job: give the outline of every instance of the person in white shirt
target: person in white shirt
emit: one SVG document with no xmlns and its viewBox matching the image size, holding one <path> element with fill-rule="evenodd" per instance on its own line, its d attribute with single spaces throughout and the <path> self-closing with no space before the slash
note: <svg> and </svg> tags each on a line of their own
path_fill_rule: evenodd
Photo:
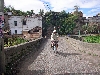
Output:
<svg viewBox="0 0 100 75">
<path fill-rule="evenodd" d="M 58 38 L 59 36 L 55 29 L 54 30 L 51 36 L 51 42 L 56 41 L 58 43 L 58 40 L 59 42 Z M 51 44 L 51 48 L 53 46 L 52 42 Z M 58 46 L 58 45 L 57 43 L 57 48 Z"/>
</svg>

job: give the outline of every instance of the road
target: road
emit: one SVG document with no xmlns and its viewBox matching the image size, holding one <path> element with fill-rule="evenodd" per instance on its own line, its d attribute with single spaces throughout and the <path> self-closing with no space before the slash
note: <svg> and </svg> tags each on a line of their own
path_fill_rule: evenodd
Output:
<svg viewBox="0 0 100 75">
<path fill-rule="evenodd" d="M 73 73 L 77 73 L 80 75 L 89 75 L 90 72 L 90 75 L 100 75 L 100 74 L 97 74 L 97 72 L 100 73 L 100 66 L 97 66 L 88 60 L 84 58 L 83 59 L 82 53 L 79 52 L 72 47 L 68 41 L 67 42 L 65 37 L 60 37 L 59 45 L 58 49 L 58 53 L 57 54 L 53 52 L 53 51 L 50 47 L 50 39 L 46 39 L 48 40 L 42 44 L 38 51 L 34 54 L 31 52 L 19 65 L 20 70 L 18 74 L 16 75 L 76 75 Z M 83 74 L 79 74 L 81 73 L 83 73 Z"/>
</svg>

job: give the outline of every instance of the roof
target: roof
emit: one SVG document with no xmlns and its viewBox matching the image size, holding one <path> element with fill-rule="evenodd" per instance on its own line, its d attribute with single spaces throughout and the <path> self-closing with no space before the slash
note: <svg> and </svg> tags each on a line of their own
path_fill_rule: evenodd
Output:
<svg viewBox="0 0 100 75">
<path fill-rule="evenodd" d="M 32 15 L 34 16 L 27 16 L 27 18 L 34 18 L 41 17 L 41 15 L 37 14 Z"/>
</svg>

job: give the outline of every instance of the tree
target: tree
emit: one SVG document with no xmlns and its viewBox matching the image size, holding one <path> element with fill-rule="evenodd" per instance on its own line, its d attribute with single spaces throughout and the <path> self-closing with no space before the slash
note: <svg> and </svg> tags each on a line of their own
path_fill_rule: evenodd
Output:
<svg viewBox="0 0 100 75">
<path fill-rule="evenodd" d="M 32 11 L 31 9 L 31 15 L 35 14 L 33 9 Z"/>
<path fill-rule="evenodd" d="M 42 17 L 44 14 L 44 10 L 42 9 L 41 8 L 39 13 Z"/>
<path fill-rule="evenodd" d="M 79 10 L 79 6 L 77 5 L 75 5 L 74 8 L 75 11 L 74 12 L 75 15 L 78 16 L 79 16 L 79 12 L 78 14 Z"/>
<path fill-rule="evenodd" d="M 58 33 L 62 35 L 65 35 L 70 33 L 71 35 L 73 33 L 73 29 L 74 29 L 76 24 L 75 23 L 75 19 L 76 19 L 78 18 L 74 15 L 69 13 L 66 13 L 64 10 L 60 12 L 55 12 L 53 11 L 45 13 L 44 17 L 43 18 L 43 27 L 47 27 L 47 28 L 51 26 L 54 27 L 52 26 L 56 26 Z M 58 27 L 59 27 L 59 28 L 58 29 Z"/>
<path fill-rule="evenodd" d="M 6 12 L 10 12 L 10 8 L 9 8 L 4 5 L 4 14 Z"/>
</svg>

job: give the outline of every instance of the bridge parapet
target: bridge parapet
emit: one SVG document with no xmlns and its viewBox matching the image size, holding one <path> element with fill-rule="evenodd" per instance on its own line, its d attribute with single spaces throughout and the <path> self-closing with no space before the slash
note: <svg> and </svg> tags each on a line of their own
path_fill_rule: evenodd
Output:
<svg viewBox="0 0 100 75">
<path fill-rule="evenodd" d="M 16 63 L 17 65 L 18 63 L 21 59 L 22 58 L 28 54 L 29 52 L 34 51 L 34 54 L 38 49 L 37 48 L 39 47 L 43 39 L 44 38 L 40 38 L 33 40 L 25 43 L 13 46 L 8 48 L 4 48 L 5 54 L 6 68 L 6 72 L 8 72 L 15 68 L 16 67 Z"/>
</svg>

